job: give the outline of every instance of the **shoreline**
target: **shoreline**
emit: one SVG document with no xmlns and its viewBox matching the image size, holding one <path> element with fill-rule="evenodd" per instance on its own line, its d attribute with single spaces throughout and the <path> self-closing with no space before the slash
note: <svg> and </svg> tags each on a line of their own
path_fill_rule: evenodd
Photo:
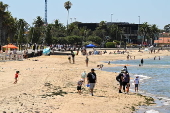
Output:
<svg viewBox="0 0 170 113">
<path fill-rule="evenodd" d="M 130 92 L 132 92 L 140 96 L 142 96 L 146 98 L 146 100 L 149 100 L 145 97 L 151 98 L 151 101 L 153 98 L 153 103 L 152 101 L 148 104 L 152 104 L 150 105 L 146 105 L 148 106 L 142 105 L 137 106 L 140 108 L 138 109 L 137 110 L 136 108 L 135 113 L 143 113 L 147 111 L 150 112 L 148 111 L 152 112 L 150 111 L 155 112 L 167 112 L 167 110 L 163 110 L 163 108 L 166 109 L 168 108 L 167 105 L 170 105 L 169 101 L 170 103 L 170 98 L 166 96 L 159 96 L 155 94 L 147 92 L 141 89 L 140 89 L 138 93 L 135 92 L 134 89 L 133 83 L 131 82 L 132 83 L 132 87 L 130 87 Z M 120 67 L 120 66 L 122 67 L 125 65 L 123 64 L 116 63 L 117 67 L 121 68 Z M 105 68 L 110 68 L 109 70 L 110 70 L 116 69 L 116 73 L 118 73 L 120 72 L 117 72 L 117 68 L 115 68 L 111 69 L 111 67 L 107 67 Z M 135 73 L 133 73 L 131 77 L 134 79 L 136 74 L 138 73 L 133 74 Z M 149 76 L 145 76 L 144 78 L 144 75 L 142 75 L 142 78 L 146 79 L 145 78 Z M 103 71 L 114 72 L 112 71 L 108 71 L 108 70 L 109 69 L 107 69 Z M 152 60 L 152 58 L 147 58 L 149 59 L 144 59 L 147 60 Z M 138 65 L 132 64 L 132 66 L 136 66 Z M 161 56 L 163 58 L 168 56 Z M 139 61 L 141 60 L 139 59 L 135 59 Z M 110 62 L 113 64 L 114 64 L 114 62 Z M 146 80 L 142 81 L 145 82 L 146 82 Z M 101 62 L 105 62 L 107 61 L 103 61 Z M 138 76 L 140 76 L 139 74 Z"/>
<path fill-rule="evenodd" d="M 0 100 L 2 101 L 0 111 L 15 112 L 17 107 L 18 112 L 38 111 L 40 112 L 61 112 L 59 113 L 72 112 L 76 113 L 82 111 L 83 113 L 87 112 L 87 108 L 91 112 L 99 112 L 116 113 L 131 112 L 133 107 L 131 106 L 135 106 L 145 101 L 144 97 L 137 96 L 133 94 L 129 95 L 121 94 L 118 93 L 118 87 L 117 83 L 115 79 L 117 73 L 105 72 L 96 69 L 96 73 L 98 77 L 98 81 L 95 88 L 95 92 L 93 97 L 89 95 L 88 89 L 86 87 L 82 95 L 77 94 L 76 87 L 76 83 L 80 78 L 80 74 L 84 71 L 89 72 L 91 68 L 97 68 L 96 66 L 103 61 L 121 60 L 126 59 L 126 54 L 108 54 L 109 52 L 107 54 L 99 55 L 93 55 L 89 56 L 89 65 L 87 68 L 85 65 L 85 57 L 80 54 L 75 57 L 75 64 L 69 63 L 67 57 L 68 56 L 44 56 L 33 58 L 29 58 L 28 60 L 20 61 L 0 62 L 0 73 L 2 78 L 0 81 L 0 91 L 2 92 L 0 95 Z M 142 53 L 138 53 L 137 50 L 128 50 L 130 55 L 135 55 L 137 59 L 152 57 L 157 54 Z M 20 74 L 18 83 L 15 85 L 12 84 L 14 80 L 14 75 L 16 70 L 18 70 L 22 73 Z M 162 55 L 166 56 L 167 52 L 161 51 L 158 55 Z M 109 67 L 117 66 L 112 63 Z M 106 67 L 107 63 L 103 65 Z M 110 51 L 115 51 L 113 50 L 107 50 Z M 37 59 L 38 61 L 33 60 Z"/>
</svg>

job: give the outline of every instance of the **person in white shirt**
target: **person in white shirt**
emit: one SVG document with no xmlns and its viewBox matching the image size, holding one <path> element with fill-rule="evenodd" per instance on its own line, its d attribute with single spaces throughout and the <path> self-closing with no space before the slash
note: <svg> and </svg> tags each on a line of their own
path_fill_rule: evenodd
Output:
<svg viewBox="0 0 170 113">
<path fill-rule="evenodd" d="M 135 92 L 138 92 L 139 78 L 139 76 L 135 76 L 137 77 L 134 79 L 135 88 Z"/>
</svg>

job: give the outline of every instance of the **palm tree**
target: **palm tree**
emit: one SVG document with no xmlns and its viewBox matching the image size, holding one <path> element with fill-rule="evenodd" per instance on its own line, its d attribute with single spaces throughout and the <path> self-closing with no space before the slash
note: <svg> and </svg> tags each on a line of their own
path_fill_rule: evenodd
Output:
<svg viewBox="0 0 170 113">
<path fill-rule="evenodd" d="M 67 30 L 68 28 L 68 24 L 69 12 L 70 7 L 71 9 L 72 3 L 69 1 L 68 1 L 64 3 L 65 10 L 66 8 L 68 12 L 67 23 Z"/>
<path fill-rule="evenodd" d="M 140 32 L 142 36 L 143 34 L 142 45 L 143 45 L 147 36 L 150 31 L 150 25 L 146 22 L 141 25 L 140 26 L 139 32 Z"/>
<path fill-rule="evenodd" d="M 153 44 L 156 37 L 158 37 L 158 35 L 160 31 L 156 25 L 157 24 L 153 24 L 152 26 L 151 24 L 150 31 L 149 35 L 151 40 L 151 44 Z"/>
</svg>

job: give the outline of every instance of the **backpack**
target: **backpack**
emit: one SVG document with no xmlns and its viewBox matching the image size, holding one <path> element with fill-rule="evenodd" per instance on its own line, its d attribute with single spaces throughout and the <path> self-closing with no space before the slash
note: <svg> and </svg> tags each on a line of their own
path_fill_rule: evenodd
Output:
<svg viewBox="0 0 170 113">
<path fill-rule="evenodd" d="M 120 74 L 116 76 L 116 79 L 119 83 L 121 79 L 121 72 Z"/>
</svg>

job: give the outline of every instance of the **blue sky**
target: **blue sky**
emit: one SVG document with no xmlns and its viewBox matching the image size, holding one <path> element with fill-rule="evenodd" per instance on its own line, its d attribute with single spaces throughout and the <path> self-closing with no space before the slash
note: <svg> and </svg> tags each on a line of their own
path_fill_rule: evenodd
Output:
<svg viewBox="0 0 170 113">
<path fill-rule="evenodd" d="M 71 18 L 72 18 L 72 22 L 74 22 L 76 17 L 76 21 L 78 21 L 88 23 L 98 23 L 101 21 L 105 21 L 110 22 L 111 20 L 111 14 L 113 14 L 112 17 L 112 21 L 115 22 L 126 22 L 139 24 L 139 17 L 137 16 L 140 16 L 140 23 L 147 22 L 150 24 L 156 24 L 159 28 L 163 29 L 164 25 L 170 24 L 170 20 L 169 9 L 170 0 L 70 0 L 73 4 L 70 10 L 69 23 L 71 22 Z M 32 24 L 34 20 L 37 16 L 41 16 L 44 20 L 45 10 L 45 0 L 2 0 L 3 4 L 8 4 L 9 6 L 8 10 L 12 13 L 13 17 L 22 18 L 26 20 L 29 24 Z M 65 25 L 66 25 L 67 21 L 67 11 L 64 7 L 64 2 L 68 1 L 66 0 L 47 0 L 48 2 L 48 23 L 53 23 L 55 19 L 59 19 L 59 21 Z"/>
</svg>

